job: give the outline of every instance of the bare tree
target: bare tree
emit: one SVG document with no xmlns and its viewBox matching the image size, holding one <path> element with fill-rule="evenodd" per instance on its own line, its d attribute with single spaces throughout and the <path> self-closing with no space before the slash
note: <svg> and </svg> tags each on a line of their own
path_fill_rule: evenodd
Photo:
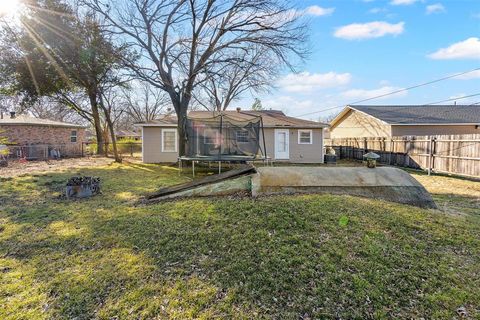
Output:
<svg viewBox="0 0 480 320">
<path fill-rule="evenodd" d="M 168 103 L 169 105 L 169 100 L 163 91 L 145 82 L 139 82 L 138 85 L 131 88 L 122 90 L 122 94 L 125 106 L 125 112 L 133 122 L 146 122 L 155 119 L 163 110 Z"/>
<path fill-rule="evenodd" d="M 28 110 L 32 115 L 38 118 L 48 119 L 65 122 L 80 123 L 85 123 L 86 119 L 82 117 L 68 105 L 59 100 L 48 97 L 42 97 L 35 101 L 33 104 L 29 105 Z"/>
<path fill-rule="evenodd" d="M 225 110 L 229 107 L 232 102 L 238 100 L 247 91 L 254 93 L 260 93 L 266 91 L 273 85 L 273 81 L 279 73 L 281 62 L 277 61 L 275 56 L 270 52 L 261 51 L 255 48 L 245 48 L 243 52 L 234 59 L 232 58 L 228 63 L 224 63 L 213 66 L 203 75 L 204 81 L 200 82 L 194 94 L 195 101 L 208 110 L 214 109 L 218 111 Z"/>
<path fill-rule="evenodd" d="M 100 90 L 99 104 L 103 112 L 105 125 L 104 124 L 105 141 L 111 140 L 114 157 L 116 162 L 121 162 L 117 147 L 115 129 L 115 124 L 125 111 L 125 106 L 121 100 L 119 93 L 115 87 L 107 87 Z M 107 148 L 104 153 L 108 153 Z M 110 137 L 107 137 L 109 133 Z"/>
<path fill-rule="evenodd" d="M 212 70 L 219 69 L 218 65 L 229 64 L 243 55 L 244 49 L 254 45 L 261 51 L 271 52 L 282 64 L 293 68 L 292 55 L 301 58 L 305 57 L 306 30 L 298 15 L 282 1 L 266 0 L 136 0 L 125 1 L 105 0 L 83 0 L 87 6 L 103 16 L 106 22 L 105 27 L 119 36 L 117 40 L 122 42 L 138 53 L 140 59 L 125 59 L 124 63 L 137 77 L 166 92 L 170 99 L 179 120 L 179 152 L 182 156 L 185 151 L 184 138 L 187 112 L 191 102 L 194 90 L 201 82 L 208 80 L 201 74 L 210 74 Z"/>
</svg>

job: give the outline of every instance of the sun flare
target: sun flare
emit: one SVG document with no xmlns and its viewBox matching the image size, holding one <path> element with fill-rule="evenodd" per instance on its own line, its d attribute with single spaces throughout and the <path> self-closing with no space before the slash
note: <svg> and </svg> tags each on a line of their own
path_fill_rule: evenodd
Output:
<svg viewBox="0 0 480 320">
<path fill-rule="evenodd" d="M 12 15 L 16 13 L 19 9 L 20 5 L 20 0 L 0 0 L 0 16 Z"/>
</svg>

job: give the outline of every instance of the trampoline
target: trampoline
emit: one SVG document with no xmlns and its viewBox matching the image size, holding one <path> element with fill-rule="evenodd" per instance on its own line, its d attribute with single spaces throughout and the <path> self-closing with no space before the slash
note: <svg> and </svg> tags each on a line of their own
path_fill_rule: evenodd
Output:
<svg viewBox="0 0 480 320">
<path fill-rule="evenodd" d="M 268 164 L 270 159 L 266 155 L 266 150 L 263 127 L 262 117 L 259 115 L 238 111 L 238 115 L 232 114 L 227 115 L 221 112 L 212 112 L 211 116 L 205 117 L 188 117 L 186 123 L 185 155 L 179 157 L 178 160 L 180 171 L 183 166 L 182 161 L 192 161 L 193 175 L 195 175 L 195 162 L 214 162 L 218 163 L 219 173 L 221 173 L 221 162 L 243 162 L 264 161 Z"/>
</svg>

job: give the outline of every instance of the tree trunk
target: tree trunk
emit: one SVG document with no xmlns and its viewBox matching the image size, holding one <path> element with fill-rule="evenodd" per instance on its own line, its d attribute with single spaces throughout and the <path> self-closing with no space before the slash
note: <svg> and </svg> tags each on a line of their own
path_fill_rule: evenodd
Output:
<svg viewBox="0 0 480 320">
<path fill-rule="evenodd" d="M 94 93 L 89 93 L 89 98 L 92 110 L 92 116 L 95 129 L 95 131 L 97 142 L 97 148 L 96 152 L 98 156 L 99 155 L 103 153 L 104 147 L 104 141 L 101 123 L 100 119 L 100 115 L 98 107 L 97 99 L 97 95 Z"/>
<path fill-rule="evenodd" d="M 109 135 L 110 131 L 109 128 L 108 123 L 106 120 L 104 124 L 103 123 L 102 131 L 104 142 L 104 150 L 103 150 L 105 158 L 106 157 L 108 157 L 109 143 Z M 105 114 L 105 111 L 104 112 Z"/>
<path fill-rule="evenodd" d="M 119 155 L 118 152 L 114 128 L 113 121 L 112 121 L 110 109 L 105 106 L 102 95 L 100 95 L 100 105 L 104 113 L 105 118 L 107 125 L 107 129 L 109 133 L 110 131 L 110 136 L 115 162 L 119 163 L 123 162 Z M 108 140 L 108 136 L 105 140 L 106 141 Z M 105 153 L 108 153 L 107 149 Z"/>
<path fill-rule="evenodd" d="M 174 105 L 178 120 L 178 146 L 179 156 L 185 156 L 186 152 L 186 144 L 187 140 L 186 129 L 187 118 L 188 106 L 189 101 L 183 100 L 182 102 L 178 104 L 178 108 Z"/>
<path fill-rule="evenodd" d="M 108 112 L 108 116 L 106 116 L 108 127 L 108 128 L 110 132 L 112 146 L 115 162 L 121 163 L 122 161 L 118 153 L 117 147 L 116 140 L 113 123 L 111 120 L 110 114 Z"/>
</svg>

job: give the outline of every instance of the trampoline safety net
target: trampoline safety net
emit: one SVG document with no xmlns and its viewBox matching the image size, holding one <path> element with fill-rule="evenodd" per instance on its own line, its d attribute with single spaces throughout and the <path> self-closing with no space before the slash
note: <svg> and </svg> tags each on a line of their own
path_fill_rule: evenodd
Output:
<svg viewBox="0 0 480 320">
<path fill-rule="evenodd" d="M 259 155 L 260 147 L 260 130 L 263 130 L 260 116 L 253 116 L 249 120 L 238 120 L 224 114 L 220 114 L 207 118 L 187 118 L 186 127 L 186 156 L 193 158 L 203 158 L 211 160 L 221 160 L 228 161 L 254 159 Z"/>
</svg>

